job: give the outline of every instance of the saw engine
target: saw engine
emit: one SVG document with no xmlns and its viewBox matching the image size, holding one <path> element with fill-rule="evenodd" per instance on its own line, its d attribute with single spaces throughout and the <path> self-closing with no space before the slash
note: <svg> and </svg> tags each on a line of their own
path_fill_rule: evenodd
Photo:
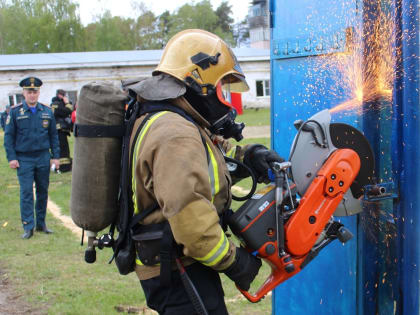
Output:
<svg viewBox="0 0 420 315">
<path fill-rule="evenodd" d="M 334 215 L 353 215 L 362 211 L 361 198 L 364 186 L 371 183 L 374 166 L 373 154 L 367 139 L 356 129 L 346 124 L 331 124 L 329 111 L 324 110 L 305 122 L 301 121 L 294 122 L 298 131 L 292 146 L 289 162 L 273 163 L 271 167 L 273 183 L 258 191 L 239 208 L 229 219 L 229 227 L 245 248 L 268 263 L 272 269 L 270 275 L 259 289 L 253 294 L 247 291 L 240 290 L 249 301 L 257 302 L 278 285 L 301 271 L 323 248 L 336 239 L 344 243 L 352 238 L 352 233 L 340 223 L 334 220 Z"/>
</svg>

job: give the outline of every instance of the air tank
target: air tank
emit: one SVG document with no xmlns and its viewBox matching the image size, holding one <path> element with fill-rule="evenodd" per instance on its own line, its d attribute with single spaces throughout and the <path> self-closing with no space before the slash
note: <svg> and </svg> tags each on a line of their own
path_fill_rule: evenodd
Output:
<svg viewBox="0 0 420 315">
<path fill-rule="evenodd" d="M 101 127 L 95 131 L 90 127 L 83 126 L 110 126 L 123 127 L 124 114 L 127 97 L 122 90 L 111 83 L 103 82 L 93 82 L 83 86 L 80 93 L 77 111 L 75 130 L 74 155 L 72 177 L 72 184 L 70 208 L 73 221 L 78 226 L 90 232 L 99 232 L 111 224 L 115 219 L 118 212 L 118 206 L 117 202 L 119 189 L 121 154 L 122 150 L 122 138 L 103 134 L 100 130 L 108 129 Z M 86 130 L 90 130 L 95 136 L 85 134 Z"/>
</svg>

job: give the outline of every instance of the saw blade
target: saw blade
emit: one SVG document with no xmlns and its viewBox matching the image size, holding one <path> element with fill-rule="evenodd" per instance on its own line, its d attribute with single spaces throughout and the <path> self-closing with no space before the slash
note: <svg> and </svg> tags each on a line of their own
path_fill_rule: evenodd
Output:
<svg viewBox="0 0 420 315">
<path fill-rule="evenodd" d="M 354 150 L 359 155 L 361 163 L 360 171 L 354 181 L 350 188 L 354 197 L 358 198 L 364 194 L 364 186 L 373 184 L 373 179 L 375 167 L 375 161 L 373 151 L 366 137 L 357 129 L 350 125 L 342 123 L 330 123 L 330 132 L 331 140 L 334 146 L 339 149 L 346 148 Z"/>
</svg>

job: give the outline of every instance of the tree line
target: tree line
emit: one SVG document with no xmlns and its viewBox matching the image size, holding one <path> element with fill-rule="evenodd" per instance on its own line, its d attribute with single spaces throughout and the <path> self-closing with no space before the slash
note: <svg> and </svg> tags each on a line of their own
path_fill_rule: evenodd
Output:
<svg viewBox="0 0 420 315">
<path fill-rule="evenodd" d="M 225 0 L 214 10 L 209 0 L 203 0 L 196 3 L 183 5 L 173 13 L 166 11 L 157 16 L 142 3 L 136 4 L 134 9 L 138 18 L 126 18 L 112 15 L 110 11 L 106 10 L 96 17 L 95 21 L 85 26 L 81 22 L 78 10 L 78 4 L 71 0 L 0 0 L 0 54 L 94 51 L 135 50 L 162 49 L 168 40 L 176 33 L 184 29 L 193 28 L 200 28 L 214 33 L 218 35 L 231 45 L 235 47 L 246 45 L 250 39 L 246 20 L 233 25 L 232 8 Z"/>
</svg>

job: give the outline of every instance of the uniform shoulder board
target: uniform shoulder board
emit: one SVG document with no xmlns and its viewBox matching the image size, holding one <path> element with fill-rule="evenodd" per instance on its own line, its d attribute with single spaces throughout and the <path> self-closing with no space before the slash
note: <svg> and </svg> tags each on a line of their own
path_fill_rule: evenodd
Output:
<svg viewBox="0 0 420 315">
<path fill-rule="evenodd" d="M 51 108 L 51 106 L 41 103 L 40 104 L 48 108 Z"/>
<path fill-rule="evenodd" d="M 17 104 L 11 107 L 11 109 L 18 108 L 18 107 L 23 105 L 23 103 L 19 103 L 21 104 Z"/>
</svg>

